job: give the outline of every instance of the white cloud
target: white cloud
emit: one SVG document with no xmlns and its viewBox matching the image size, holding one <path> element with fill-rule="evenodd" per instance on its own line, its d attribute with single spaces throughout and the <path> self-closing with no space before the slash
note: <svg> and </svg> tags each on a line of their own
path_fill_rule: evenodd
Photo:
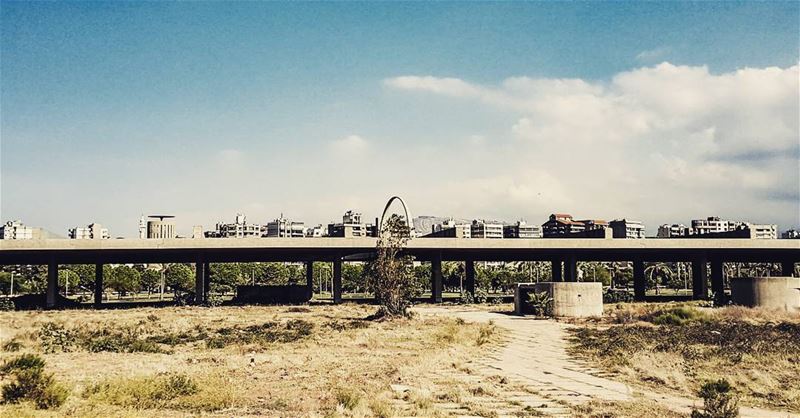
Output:
<svg viewBox="0 0 800 418">
<path fill-rule="evenodd" d="M 501 149 L 500 163 L 487 163 L 498 172 L 466 180 L 467 188 L 491 195 L 490 201 L 511 205 L 522 200 L 534 205 L 538 190 L 544 190 L 550 209 L 578 211 L 587 216 L 629 216 L 646 218 L 653 213 L 665 213 L 672 219 L 660 219 L 686 222 L 689 218 L 734 212 L 730 216 L 755 217 L 754 221 L 782 220 L 785 224 L 799 222 L 800 202 L 785 198 L 800 192 L 799 80 L 798 65 L 787 68 L 747 68 L 724 74 L 711 74 L 706 66 L 682 66 L 665 63 L 619 73 L 606 83 L 581 80 L 514 77 L 495 85 L 479 85 L 455 78 L 405 76 L 385 80 L 392 88 L 417 91 L 479 102 L 507 113 L 517 121 L 505 127 L 506 136 L 517 140 L 504 143 L 502 136 L 486 133 L 494 140 L 485 144 Z M 783 202 L 770 202 L 771 213 L 762 213 L 765 197 L 783 195 Z M 715 213 L 693 213 L 699 207 Z M 683 202 L 702 200 L 704 205 Z M 533 166 L 539 175 L 530 174 Z"/>
</svg>

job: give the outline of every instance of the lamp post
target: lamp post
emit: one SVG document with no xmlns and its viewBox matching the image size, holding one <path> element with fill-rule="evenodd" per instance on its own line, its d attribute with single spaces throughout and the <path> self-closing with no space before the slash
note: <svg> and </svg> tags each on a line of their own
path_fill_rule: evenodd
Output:
<svg viewBox="0 0 800 418">
<path fill-rule="evenodd" d="M 10 297 L 13 297 L 14 287 L 14 279 L 15 271 L 11 271 L 11 275 L 10 290 Z"/>
</svg>

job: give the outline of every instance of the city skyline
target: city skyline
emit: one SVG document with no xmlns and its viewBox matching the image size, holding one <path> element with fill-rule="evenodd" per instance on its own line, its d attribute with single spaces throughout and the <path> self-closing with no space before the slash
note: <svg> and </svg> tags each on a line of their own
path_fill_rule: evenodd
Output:
<svg viewBox="0 0 800 418">
<path fill-rule="evenodd" d="M 417 214 L 539 222 L 555 210 L 610 220 L 623 217 L 643 220 L 652 235 L 656 226 L 710 216 L 778 224 L 781 230 L 800 227 L 800 139 L 798 135 L 798 3 L 619 4 L 502 4 L 498 5 L 410 4 L 165 4 L 132 3 L 119 8 L 101 4 L 2 3 L 2 142 L 0 146 L 0 217 L 64 234 L 67 228 L 98 221 L 116 235 L 133 237 L 139 215 L 162 211 L 179 216 L 178 233 L 189 236 L 192 225 L 210 226 L 241 211 L 256 222 L 268 222 L 281 213 L 310 224 L 325 224 L 353 207 L 372 220 L 390 194 L 402 195 Z"/>
</svg>

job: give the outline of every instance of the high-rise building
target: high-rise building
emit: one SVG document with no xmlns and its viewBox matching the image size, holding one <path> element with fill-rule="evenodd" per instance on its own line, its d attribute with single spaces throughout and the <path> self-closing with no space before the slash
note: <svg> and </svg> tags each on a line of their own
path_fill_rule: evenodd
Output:
<svg viewBox="0 0 800 418">
<path fill-rule="evenodd" d="M 277 219 L 268 223 L 264 229 L 262 229 L 262 236 L 267 237 L 278 237 L 283 238 L 288 237 L 292 237 L 296 238 L 305 237 L 305 228 L 303 222 L 294 222 L 288 219 L 284 218 L 282 214 L 278 219 Z"/>
<path fill-rule="evenodd" d="M 205 233 L 205 237 L 210 238 L 236 238 L 259 237 L 261 236 L 261 225 L 255 224 L 248 224 L 246 221 L 246 216 L 242 214 L 237 214 L 234 223 L 225 223 L 221 222 L 217 223 L 214 231 L 208 231 Z"/>
<path fill-rule="evenodd" d="M 542 229 L 537 225 L 528 224 L 523 220 L 522 220 L 510 225 L 504 225 L 503 230 L 504 238 L 542 238 Z"/>
<path fill-rule="evenodd" d="M 39 228 L 29 227 L 25 225 L 19 220 L 7 221 L 0 229 L 0 239 L 11 240 L 33 239 L 37 239 L 41 238 L 41 229 Z"/>
<path fill-rule="evenodd" d="M 480 238 L 503 239 L 503 224 L 495 222 L 490 222 L 483 220 L 476 220 L 478 219 L 472 221 L 470 233 L 472 238 Z"/>
<path fill-rule="evenodd" d="M 608 222 L 612 230 L 613 238 L 636 239 L 645 238 L 645 228 L 642 222 L 628 219 L 621 219 Z"/>
<path fill-rule="evenodd" d="M 109 239 L 110 237 L 109 230 L 96 223 L 92 223 L 85 227 L 77 227 L 69 229 L 68 233 L 69 239 Z"/>
<path fill-rule="evenodd" d="M 147 224 L 146 219 L 144 215 L 141 215 L 139 222 L 138 229 L 139 239 L 146 239 L 147 237 Z"/>
</svg>

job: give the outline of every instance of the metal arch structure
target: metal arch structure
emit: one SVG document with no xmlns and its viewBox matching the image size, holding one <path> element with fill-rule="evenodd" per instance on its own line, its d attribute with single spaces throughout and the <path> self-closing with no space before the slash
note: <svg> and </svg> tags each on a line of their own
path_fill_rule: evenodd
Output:
<svg viewBox="0 0 800 418">
<path fill-rule="evenodd" d="M 388 201 L 382 213 L 379 228 L 378 235 L 380 236 L 383 230 L 384 224 L 386 220 L 386 216 L 392 204 L 395 200 L 399 201 L 403 208 L 406 221 L 409 228 L 409 232 L 411 237 L 415 237 L 415 231 L 412 217 L 411 212 L 406 204 L 402 198 L 398 196 L 392 196 Z"/>
</svg>

